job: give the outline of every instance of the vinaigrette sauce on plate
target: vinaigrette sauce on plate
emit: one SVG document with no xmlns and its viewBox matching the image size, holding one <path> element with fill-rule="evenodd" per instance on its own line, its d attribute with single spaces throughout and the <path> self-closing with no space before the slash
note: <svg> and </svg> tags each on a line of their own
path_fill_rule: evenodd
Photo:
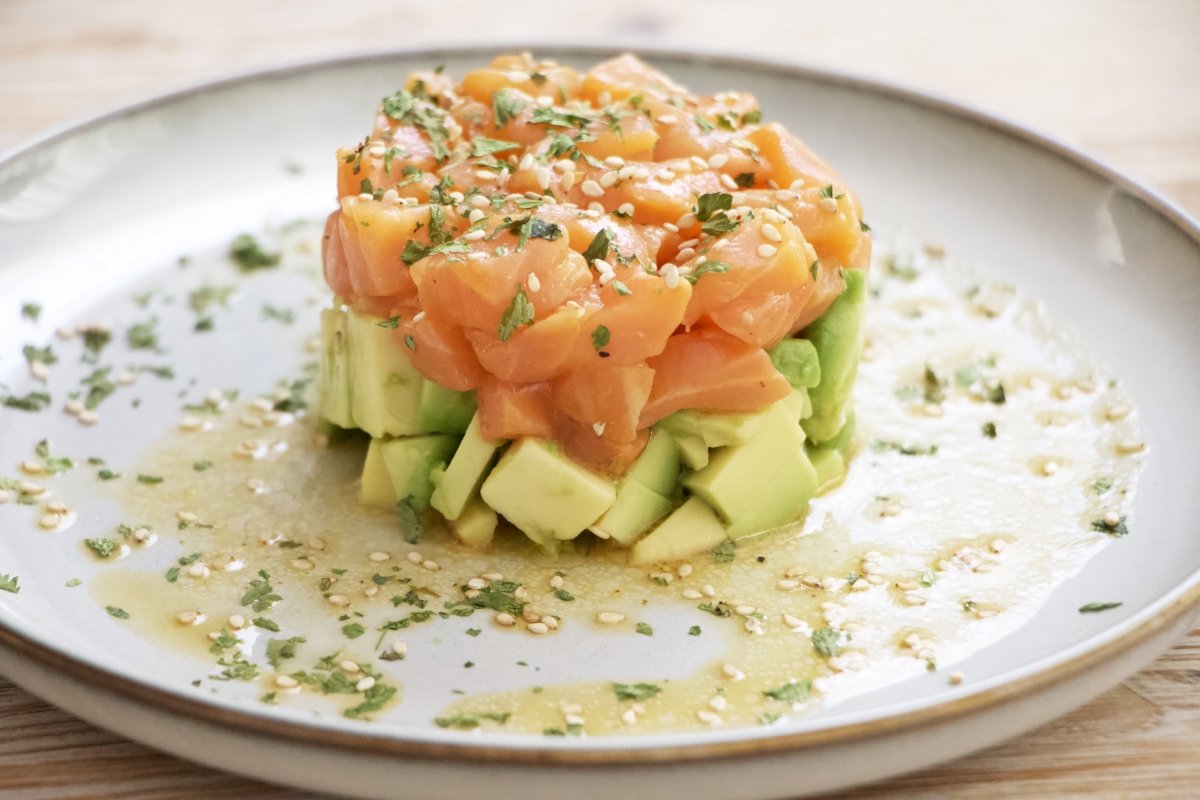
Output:
<svg viewBox="0 0 1200 800">
<path fill-rule="evenodd" d="M 126 516 L 180 544 L 179 557 L 165 574 L 112 565 L 87 585 L 98 604 L 128 612 L 127 624 L 152 641 L 188 651 L 211 666 L 206 679 L 256 681 L 263 702 L 378 719 L 422 692 L 422 674 L 409 666 L 430 637 L 469 640 L 467 660 L 442 666 L 463 672 L 461 693 L 434 718 L 439 727 L 552 735 L 614 735 L 771 724 L 931 670 L 953 683 L 971 679 L 953 665 L 1027 622 L 1056 585 L 1078 572 L 1110 539 L 1124 534 L 1143 455 L 1131 403 L 1078 342 L 1058 331 L 1036 304 L 1008 287 L 947 261 L 937 249 L 900 242 L 878 255 L 872 272 L 867 341 L 856 387 L 857 443 L 846 482 L 814 501 L 805 521 L 659 570 L 626 565 L 624 552 L 584 534 L 574 552 L 547 559 L 514 530 L 502 533 L 487 553 L 467 550 L 430 522 L 417 542 L 406 541 L 397 517 L 359 506 L 356 483 L 366 440 L 323 435 L 313 414 L 276 408 L 290 396 L 230 398 L 217 393 L 146 456 L 137 471 L 165 479 L 151 490 L 128 480 L 119 489 Z M 611 681 L 581 681 L 553 653 L 573 647 L 682 654 L 701 667 L 674 674 L 614 675 Z M 528 679 L 485 691 L 470 688 L 492 654 L 531 651 Z M 298 346 L 312 326 L 295 325 Z"/>
</svg>

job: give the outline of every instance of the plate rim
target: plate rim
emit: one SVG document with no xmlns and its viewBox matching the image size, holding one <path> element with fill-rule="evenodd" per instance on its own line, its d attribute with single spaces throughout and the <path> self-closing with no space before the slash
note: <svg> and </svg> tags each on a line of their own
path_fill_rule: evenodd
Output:
<svg viewBox="0 0 1200 800">
<path fill-rule="evenodd" d="M 594 742 L 566 747 L 526 744 L 522 739 L 510 744 L 432 741 L 418 736 L 365 730 L 352 732 L 303 721 L 277 718 L 192 698 L 183 693 L 74 658 L 70 653 L 26 637 L 0 617 L 0 644 L 58 673 L 144 703 L 272 738 L 374 754 L 445 760 L 492 761 L 502 759 L 528 765 L 544 763 L 563 767 L 674 762 L 731 758 L 752 754 L 771 754 L 938 725 L 992 707 L 1016 696 L 1049 689 L 1149 639 L 1200 604 L 1200 571 L 1199 567 L 1142 611 L 1076 645 L 1025 666 L 1024 673 L 1007 680 L 992 679 L 934 704 L 899 710 L 886 716 L 794 732 L 768 732 L 711 742 L 662 744 L 660 738 L 647 737 L 641 743 L 604 746 Z M 550 54 L 601 58 L 631 51 L 648 58 L 713 63 L 873 94 L 975 124 L 1048 153 L 1109 182 L 1138 199 L 1200 248 L 1200 224 L 1175 201 L 1075 146 L 991 112 L 926 91 L 847 72 L 805 65 L 783 59 L 713 51 L 658 47 L 499 42 L 493 45 L 444 45 L 415 48 L 382 48 L 355 54 L 309 58 L 269 67 L 243 70 L 213 79 L 198 81 L 121 106 L 59 124 L 0 151 L 0 170 L 44 147 L 101 126 L 195 96 L 257 81 L 282 79 L 306 73 L 400 59 L 486 56 L 502 49 L 534 50 Z"/>
</svg>

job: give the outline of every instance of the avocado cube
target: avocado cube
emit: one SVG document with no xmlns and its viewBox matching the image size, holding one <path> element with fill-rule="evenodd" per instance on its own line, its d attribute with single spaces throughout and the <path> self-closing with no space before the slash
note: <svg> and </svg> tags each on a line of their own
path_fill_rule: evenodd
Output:
<svg viewBox="0 0 1200 800">
<path fill-rule="evenodd" d="M 699 435 L 705 442 L 707 447 L 712 448 L 745 443 L 755 434 L 762 420 L 762 413 L 746 414 L 718 414 L 689 410 L 683 410 L 670 415 L 659 422 L 658 426 L 675 434 L 686 435 Z"/>
<path fill-rule="evenodd" d="M 852 392 L 864 336 L 863 324 L 866 298 L 866 275 L 861 269 L 845 269 L 844 274 L 846 287 L 825 314 L 806 328 L 805 335 L 815 346 L 820 364 L 820 383 L 809 392 L 813 407 L 813 415 L 802 423 L 809 438 L 818 443 L 831 439 L 841 430 L 852 401 Z"/>
<path fill-rule="evenodd" d="M 367 451 L 367 460 L 362 471 L 362 501 L 371 505 L 395 509 L 397 501 L 406 500 L 417 511 L 424 511 L 430 507 L 430 496 L 433 492 L 432 471 L 450 459 L 458 443 L 458 438 L 440 434 L 430 434 L 419 437 L 403 437 L 396 439 L 372 439 Z M 380 461 L 391 484 L 392 494 L 386 494 L 378 477 Z"/>
<path fill-rule="evenodd" d="M 572 461 L 554 445 L 544 440 L 525 437 L 512 445 L 501 458 L 482 485 L 481 494 L 485 502 L 533 540 L 541 544 L 554 540 L 571 540 L 602 516 L 614 504 L 616 492 L 611 480 L 593 473 Z"/>
<path fill-rule="evenodd" d="M 718 546 L 727 538 L 726 529 L 717 515 L 700 497 L 692 496 L 681 505 L 653 530 L 634 545 L 631 552 L 631 561 L 637 565 L 679 560 Z"/>
<path fill-rule="evenodd" d="M 383 439 L 372 439 L 368 447 L 361 478 L 360 500 L 364 505 L 390 510 L 395 509 L 398 499 L 382 455 L 381 446 Z"/>
<path fill-rule="evenodd" d="M 319 364 L 319 394 L 318 405 L 321 417 L 339 428 L 355 428 L 351 412 L 351 384 L 349 366 L 347 332 L 347 313 L 339 307 L 321 310 L 321 356 Z"/>
<path fill-rule="evenodd" d="M 679 433 L 673 435 L 680 450 L 680 456 L 683 463 L 687 468 L 694 471 L 702 469 L 709 463 L 709 447 L 701 436 L 694 434 L 683 434 Z"/>
<path fill-rule="evenodd" d="M 814 388 L 819 384 L 821 377 L 821 370 L 816 348 L 811 341 L 804 339 L 782 339 L 767 351 L 776 369 L 789 381 L 794 388 Z"/>
<path fill-rule="evenodd" d="M 779 401 L 764 413 L 764 420 L 756 435 L 745 444 L 718 449 L 712 455 L 707 467 L 684 478 L 683 485 L 713 507 L 728 526 L 728 537 L 733 539 L 770 530 L 798 519 L 817 489 L 817 475 L 804 450 L 805 437 L 786 401 Z"/>
<path fill-rule="evenodd" d="M 422 384 L 419 411 L 419 424 L 424 432 L 463 435 L 474 417 L 476 410 L 476 402 L 474 392 L 465 392 L 448 389 L 426 379 Z"/>
<path fill-rule="evenodd" d="M 808 457 L 818 475 L 818 494 L 824 493 L 842 482 L 846 475 L 855 424 L 854 413 L 850 412 L 842 429 L 835 437 L 820 445 L 807 445 Z"/>
<path fill-rule="evenodd" d="M 483 438 L 480 431 L 477 415 L 470 422 L 457 449 L 446 468 L 433 476 L 434 488 L 430 504 L 448 520 L 455 520 L 462 514 L 472 497 L 476 496 L 493 462 L 498 449 L 504 444 L 503 440 L 490 441 Z"/>
<path fill-rule="evenodd" d="M 599 535 L 626 546 L 669 513 L 675 504 L 672 500 L 647 487 L 637 479 L 627 478 L 618 489 L 615 503 L 591 529 Z"/>
<path fill-rule="evenodd" d="M 680 469 L 680 456 L 679 447 L 674 438 L 666 431 L 656 430 L 651 433 L 650 438 L 642 452 L 626 474 L 626 479 L 636 479 L 646 487 L 663 496 L 670 496 L 677 485 Z"/>
<path fill-rule="evenodd" d="M 498 523 L 498 518 L 496 512 L 478 497 L 472 497 L 460 515 L 451 524 L 454 534 L 467 546 L 478 549 L 485 549 L 492 542 Z"/>
<path fill-rule="evenodd" d="M 411 363 L 403 349 L 395 340 L 391 327 L 379 324 L 382 320 L 351 311 L 346 318 L 350 368 L 351 415 L 356 427 L 362 428 L 373 437 L 410 435 L 423 433 L 418 416 L 424 379 Z"/>
</svg>

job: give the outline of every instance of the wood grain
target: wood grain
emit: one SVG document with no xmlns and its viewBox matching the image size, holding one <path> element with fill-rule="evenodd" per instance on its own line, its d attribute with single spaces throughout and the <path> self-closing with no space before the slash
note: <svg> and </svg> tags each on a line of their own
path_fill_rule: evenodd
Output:
<svg viewBox="0 0 1200 800">
<path fill-rule="evenodd" d="M 991 110 L 1081 147 L 1172 198 L 1195 216 L 1200 209 L 1200 2 L 1176 0 L 959 3 L 952 0 L 859 0 L 854 3 L 760 2 L 746 9 L 709 0 L 572 4 L 569 16 L 542 1 L 508 0 L 501 15 L 482 3 L 461 3 L 455 15 L 439 12 L 437 3 L 358 0 L 352 4 L 291 0 L 177 2 L 68 0 L 3 0 L 0 4 L 0 150 L 47 127 L 168 89 L 241 70 L 361 50 L 469 42 L 570 42 L 680 47 L 699 45 L 829 67 L 909 85 Z M 1200 631 L 1196 631 L 1144 671 L 1075 712 L 1007 744 L 920 773 L 836 795 L 840 798 L 1189 798 L 1200 794 Z M 81 722 L 0 680 L 0 798 L 229 798 L 303 797 L 295 792 L 258 784 L 174 759 Z"/>
</svg>

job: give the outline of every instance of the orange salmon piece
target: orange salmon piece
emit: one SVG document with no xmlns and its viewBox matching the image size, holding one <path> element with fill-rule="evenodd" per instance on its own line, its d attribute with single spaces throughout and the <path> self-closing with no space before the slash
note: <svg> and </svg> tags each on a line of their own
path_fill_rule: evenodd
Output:
<svg viewBox="0 0 1200 800">
<path fill-rule="evenodd" d="M 554 404 L 559 411 L 577 422 L 592 426 L 593 437 L 605 436 L 616 442 L 629 443 L 637 438 L 639 416 L 649 397 L 655 372 L 646 365 L 623 366 L 603 361 L 572 370 L 552 383 Z"/>
<path fill-rule="evenodd" d="M 641 427 L 647 427 L 678 410 L 691 409 L 715 412 L 751 412 L 760 410 L 790 393 L 790 384 L 775 368 L 765 350 L 741 341 L 718 329 L 698 329 L 671 337 L 662 354 L 647 361 L 656 372 L 652 390 L 639 422 Z"/>
</svg>

